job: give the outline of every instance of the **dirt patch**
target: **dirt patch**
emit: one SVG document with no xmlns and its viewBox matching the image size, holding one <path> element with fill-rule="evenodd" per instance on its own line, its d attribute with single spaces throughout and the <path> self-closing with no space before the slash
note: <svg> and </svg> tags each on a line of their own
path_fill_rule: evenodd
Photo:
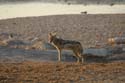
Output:
<svg viewBox="0 0 125 83">
<path fill-rule="evenodd" d="M 0 82 L 2 83 L 6 82 L 4 83 L 94 83 L 124 83 L 125 81 L 125 62 L 121 62 L 103 63 L 84 64 L 72 63 L 67 63 L 49 62 L 24 62 L 20 63 L 0 63 Z"/>
</svg>

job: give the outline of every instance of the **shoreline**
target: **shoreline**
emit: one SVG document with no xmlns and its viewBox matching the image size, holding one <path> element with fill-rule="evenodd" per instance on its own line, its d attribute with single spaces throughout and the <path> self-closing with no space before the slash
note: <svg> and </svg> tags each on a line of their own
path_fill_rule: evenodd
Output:
<svg viewBox="0 0 125 83">
<path fill-rule="evenodd" d="M 51 15 L 46 15 L 40 16 L 42 15 L 38 16 L 28 16 L 20 17 L 16 17 L 12 18 L 14 17 L 0 19 L 0 21 L 4 20 L 8 20 L 19 19 L 32 18 L 47 17 L 59 16 L 63 16 L 76 15 L 87 15 L 85 16 L 90 15 L 125 15 L 125 13 L 111 13 L 113 14 L 109 13 L 102 13 L 98 14 L 63 14 Z"/>
</svg>

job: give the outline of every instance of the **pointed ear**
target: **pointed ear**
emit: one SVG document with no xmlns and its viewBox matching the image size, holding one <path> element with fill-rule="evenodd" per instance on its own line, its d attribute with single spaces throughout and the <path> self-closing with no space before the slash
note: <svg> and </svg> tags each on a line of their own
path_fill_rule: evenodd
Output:
<svg viewBox="0 0 125 83">
<path fill-rule="evenodd" d="M 48 34 L 49 37 L 54 36 L 56 36 L 56 32 L 52 32 Z"/>
<path fill-rule="evenodd" d="M 58 34 L 55 32 L 53 32 L 52 35 L 55 36 Z"/>
</svg>

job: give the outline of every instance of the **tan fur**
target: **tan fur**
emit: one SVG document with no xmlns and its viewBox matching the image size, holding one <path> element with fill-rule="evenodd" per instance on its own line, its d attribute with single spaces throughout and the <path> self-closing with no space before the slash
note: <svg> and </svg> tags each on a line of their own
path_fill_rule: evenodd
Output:
<svg viewBox="0 0 125 83">
<path fill-rule="evenodd" d="M 49 39 L 48 39 L 51 44 L 55 47 L 56 47 L 56 48 L 58 52 L 58 60 L 61 61 L 61 55 L 62 57 L 61 53 L 62 49 L 65 49 L 72 50 L 74 54 L 77 59 L 77 62 L 83 61 L 81 62 L 85 61 L 83 59 L 82 53 L 83 49 L 81 43 L 77 41 L 66 40 L 60 39 L 62 38 L 58 38 L 57 39 L 56 34 L 54 34 L 50 33 L 48 36 Z"/>
</svg>

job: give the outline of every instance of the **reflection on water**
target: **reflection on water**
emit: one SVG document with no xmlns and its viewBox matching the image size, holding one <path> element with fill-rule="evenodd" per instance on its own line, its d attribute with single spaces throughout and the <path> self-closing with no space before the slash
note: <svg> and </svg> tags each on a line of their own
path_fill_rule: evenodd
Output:
<svg viewBox="0 0 125 83">
<path fill-rule="evenodd" d="M 0 19 L 12 18 L 19 17 L 34 16 L 52 15 L 63 14 L 80 14 L 80 12 L 88 11 L 86 12 L 90 14 L 105 13 L 103 14 L 112 13 L 125 13 L 125 5 L 116 5 L 112 6 L 108 5 L 90 5 L 86 6 L 82 5 L 71 5 L 57 4 L 53 4 L 45 3 L 47 4 L 41 3 L 20 3 L 16 4 L 0 4 Z"/>
</svg>

